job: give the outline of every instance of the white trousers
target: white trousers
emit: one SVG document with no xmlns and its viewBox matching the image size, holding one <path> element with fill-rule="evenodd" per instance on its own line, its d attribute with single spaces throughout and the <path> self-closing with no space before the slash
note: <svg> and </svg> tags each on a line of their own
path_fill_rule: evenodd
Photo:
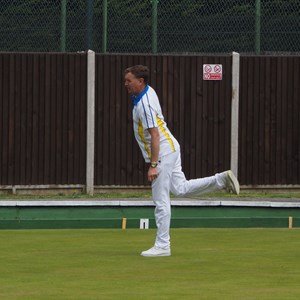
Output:
<svg viewBox="0 0 300 300">
<path fill-rule="evenodd" d="M 216 174 L 215 176 L 190 180 L 186 180 L 184 173 L 182 172 L 180 151 L 177 151 L 160 158 L 160 161 L 158 165 L 158 177 L 152 182 L 152 195 L 155 206 L 155 217 L 157 228 L 157 233 L 155 242 L 155 246 L 163 248 L 170 248 L 170 237 L 169 233 L 171 216 L 171 212 L 170 191 L 177 196 L 182 196 L 203 194 L 222 189 L 225 185 L 224 180 L 220 174 Z"/>
</svg>

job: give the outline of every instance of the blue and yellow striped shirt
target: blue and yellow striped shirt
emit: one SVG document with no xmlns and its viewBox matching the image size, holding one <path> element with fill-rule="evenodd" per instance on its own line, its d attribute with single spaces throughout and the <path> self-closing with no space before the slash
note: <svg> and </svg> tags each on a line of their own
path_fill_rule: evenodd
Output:
<svg viewBox="0 0 300 300">
<path fill-rule="evenodd" d="M 134 99 L 133 118 L 133 125 L 135 137 L 142 152 L 144 158 L 146 162 L 151 162 L 151 136 L 147 128 L 158 128 L 160 135 L 160 150 L 159 157 L 166 155 L 179 149 L 179 145 L 177 141 L 169 130 L 163 116 L 160 104 L 156 93 L 153 88 L 147 85 L 143 92 Z"/>
</svg>

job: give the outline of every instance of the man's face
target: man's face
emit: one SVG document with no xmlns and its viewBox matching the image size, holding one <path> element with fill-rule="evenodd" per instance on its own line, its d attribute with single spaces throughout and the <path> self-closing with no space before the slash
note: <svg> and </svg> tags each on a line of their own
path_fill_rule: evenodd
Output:
<svg viewBox="0 0 300 300">
<path fill-rule="evenodd" d="M 138 95 L 144 88 L 145 87 L 144 80 L 143 78 L 136 78 L 132 73 L 128 73 L 126 74 L 125 75 L 125 82 L 124 84 L 127 90 L 130 95 Z"/>
</svg>

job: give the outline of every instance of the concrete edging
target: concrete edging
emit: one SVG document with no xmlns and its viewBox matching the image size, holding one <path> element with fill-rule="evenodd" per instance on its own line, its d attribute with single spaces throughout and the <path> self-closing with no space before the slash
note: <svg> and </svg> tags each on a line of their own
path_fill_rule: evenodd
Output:
<svg viewBox="0 0 300 300">
<path fill-rule="evenodd" d="M 109 200 L 105 199 L 93 200 L 62 200 L 54 199 L 52 200 L 8 200 L 0 201 L 0 207 L 65 207 L 63 206 L 72 207 L 88 207 L 92 206 L 103 207 L 107 206 L 114 207 L 134 207 L 153 206 L 154 208 L 154 204 L 151 200 L 123 199 L 113 199 Z M 242 201 L 240 200 L 236 201 L 219 199 L 215 200 L 199 200 L 180 199 L 176 200 L 171 200 L 171 206 L 180 206 L 203 207 L 208 206 L 215 207 L 213 206 L 236 207 L 259 207 L 282 208 L 300 208 L 300 200 L 296 202 L 288 201 L 290 199 L 286 199 L 286 201 L 271 201 L 267 200 L 253 201 L 248 200 Z"/>
</svg>

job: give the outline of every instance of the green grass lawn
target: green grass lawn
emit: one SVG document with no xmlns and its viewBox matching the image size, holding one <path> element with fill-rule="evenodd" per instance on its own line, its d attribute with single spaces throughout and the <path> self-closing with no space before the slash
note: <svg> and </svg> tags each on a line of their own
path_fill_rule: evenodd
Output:
<svg viewBox="0 0 300 300">
<path fill-rule="evenodd" d="M 141 257 L 140 252 L 151 246 L 154 239 L 155 230 L 134 230 L 101 229 L 100 230 L 0 230 L 0 299 L 40 299 L 131 299 L 281 299 L 300 299 L 300 230 L 283 229 L 171 229 L 172 243 L 172 257 L 149 258 Z"/>
</svg>

